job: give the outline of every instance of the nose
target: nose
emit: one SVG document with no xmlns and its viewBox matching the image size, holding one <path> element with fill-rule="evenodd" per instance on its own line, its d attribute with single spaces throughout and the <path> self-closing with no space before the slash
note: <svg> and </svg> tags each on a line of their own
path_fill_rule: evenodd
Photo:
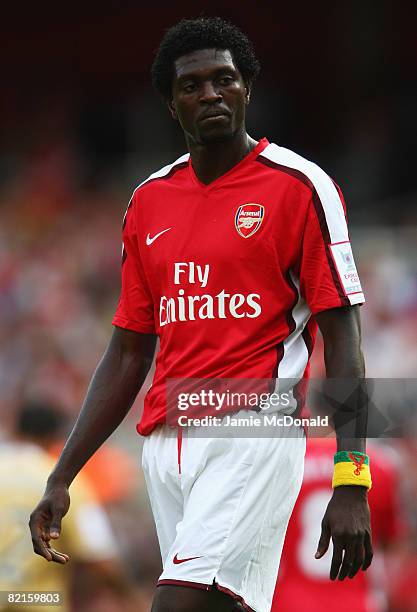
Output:
<svg viewBox="0 0 417 612">
<path fill-rule="evenodd" d="M 202 85 L 201 90 L 200 101 L 202 102 L 211 103 L 216 102 L 222 100 L 222 95 L 217 91 L 213 82 L 209 81 L 205 81 Z"/>
</svg>

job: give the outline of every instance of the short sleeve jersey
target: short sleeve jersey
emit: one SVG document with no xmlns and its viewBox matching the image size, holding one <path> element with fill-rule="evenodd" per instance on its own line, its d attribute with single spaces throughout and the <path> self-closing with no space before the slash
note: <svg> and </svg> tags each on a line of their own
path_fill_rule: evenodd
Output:
<svg viewBox="0 0 417 612">
<path fill-rule="evenodd" d="M 301 378 L 307 375 L 309 358 L 314 344 L 316 325 L 312 316 L 323 310 L 363 303 L 364 298 L 350 246 L 343 197 L 339 188 L 321 168 L 295 153 L 263 138 L 251 152 L 227 172 L 206 186 L 198 180 L 188 154 L 153 174 L 135 190 L 125 215 L 123 227 L 122 287 L 119 303 L 113 321 L 114 325 L 139 332 L 158 334 L 160 341 L 153 384 L 147 394 L 138 432 L 147 436 L 157 424 L 166 421 L 165 384 L 168 379 L 245 379 Z"/>
</svg>

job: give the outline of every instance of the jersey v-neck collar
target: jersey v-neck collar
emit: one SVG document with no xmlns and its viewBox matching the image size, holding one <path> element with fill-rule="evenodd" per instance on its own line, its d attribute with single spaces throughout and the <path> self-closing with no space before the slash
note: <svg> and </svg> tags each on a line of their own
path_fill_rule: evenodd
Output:
<svg viewBox="0 0 417 612">
<path fill-rule="evenodd" d="M 191 154 L 189 157 L 188 166 L 190 175 L 193 182 L 196 186 L 205 191 L 212 189 L 227 181 L 230 176 L 237 171 L 254 160 L 269 144 L 269 141 L 264 136 L 258 143 L 254 149 L 250 152 L 236 164 L 226 172 L 213 181 L 208 184 L 206 184 L 200 181 L 197 176 L 192 165 Z"/>
</svg>

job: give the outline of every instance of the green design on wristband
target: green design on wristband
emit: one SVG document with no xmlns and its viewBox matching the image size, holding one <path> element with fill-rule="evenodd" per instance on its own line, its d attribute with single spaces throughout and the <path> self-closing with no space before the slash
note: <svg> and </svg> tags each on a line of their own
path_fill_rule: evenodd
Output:
<svg viewBox="0 0 417 612">
<path fill-rule="evenodd" d="M 334 458 L 334 464 L 344 462 L 355 463 L 359 463 L 362 465 L 369 465 L 369 458 L 367 454 L 357 451 L 340 451 L 335 453 Z M 356 461 L 353 460 L 355 457 Z"/>
</svg>

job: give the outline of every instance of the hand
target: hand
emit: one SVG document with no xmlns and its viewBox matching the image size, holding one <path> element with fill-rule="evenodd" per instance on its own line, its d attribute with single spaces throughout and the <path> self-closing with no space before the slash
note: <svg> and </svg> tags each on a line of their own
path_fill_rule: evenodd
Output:
<svg viewBox="0 0 417 612">
<path fill-rule="evenodd" d="M 333 541 L 333 554 L 330 573 L 330 579 L 335 580 L 338 576 L 341 581 L 347 576 L 352 579 L 360 569 L 364 571 L 371 565 L 373 554 L 371 536 L 370 515 L 366 487 L 351 485 L 336 487 L 326 510 L 322 523 L 322 530 L 315 558 L 320 559 L 329 548 L 330 536 Z"/>
<path fill-rule="evenodd" d="M 50 546 L 50 540 L 58 538 L 61 531 L 61 521 L 68 511 L 70 504 L 70 496 L 66 485 L 54 485 L 47 488 L 45 493 L 42 499 L 32 513 L 30 517 L 29 525 L 31 533 L 34 552 L 43 557 L 48 561 L 53 561 L 57 563 L 65 564 L 69 561 L 69 556 L 56 550 Z"/>
</svg>

